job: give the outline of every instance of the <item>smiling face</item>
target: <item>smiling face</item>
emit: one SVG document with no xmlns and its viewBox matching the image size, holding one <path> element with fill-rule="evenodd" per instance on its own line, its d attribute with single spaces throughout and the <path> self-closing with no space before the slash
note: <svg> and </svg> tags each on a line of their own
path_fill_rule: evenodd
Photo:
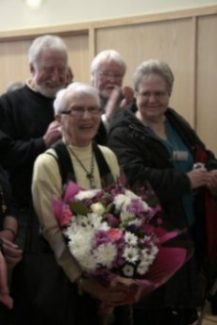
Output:
<svg viewBox="0 0 217 325">
<path fill-rule="evenodd" d="M 65 110 L 72 112 L 69 114 L 58 114 L 56 117 L 62 126 L 63 134 L 65 137 L 67 142 L 73 145 L 80 147 L 89 145 L 92 140 L 95 136 L 97 132 L 100 122 L 100 111 L 96 100 L 92 95 L 81 93 L 83 94 L 75 94 L 71 96 L 68 106 Z"/>
<path fill-rule="evenodd" d="M 135 95 L 136 99 L 137 106 L 142 120 L 146 122 L 155 122 L 163 118 L 165 112 L 168 108 L 170 95 L 169 94 L 166 83 L 162 76 L 157 74 L 149 74 L 142 77 Z"/>
<path fill-rule="evenodd" d="M 54 97 L 58 91 L 64 87 L 66 83 L 67 75 L 67 58 L 64 52 L 52 49 L 48 49 L 41 52 L 36 62 L 30 65 L 30 69 L 32 74 L 32 79 L 33 85 L 39 93 L 47 97 Z"/>
<path fill-rule="evenodd" d="M 97 70 L 97 71 L 94 72 L 92 80 L 93 86 L 99 90 L 100 97 L 101 96 L 105 98 L 109 98 L 110 95 L 112 91 L 115 87 L 121 87 L 122 85 L 125 71 L 122 65 L 121 65 L 114 61 L 106 61 L 108 62 L 101 63 Z"/>
</svg>

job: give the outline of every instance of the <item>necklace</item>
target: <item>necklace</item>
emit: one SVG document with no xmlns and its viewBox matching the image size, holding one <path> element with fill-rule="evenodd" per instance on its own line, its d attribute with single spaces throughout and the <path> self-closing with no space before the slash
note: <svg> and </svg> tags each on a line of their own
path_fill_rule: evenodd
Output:
<svg viewBox="0 0 217 325">
<path fill-rule="evenodd" d="M 72 149 L 71 147 L 70 150 L 76 160 L 79 164 L 80 166 L 86 174 L 87 180 L 88 178 L 89 184 L 91 189 L 96 188 L 96 186 L 94 178 L 94 158 L 93 149 L 92 147 L 91 154 L 91 158 L 90 171 L 87 170 L 87 169 L 82 162 L 75 153 Z"/>
</svg>

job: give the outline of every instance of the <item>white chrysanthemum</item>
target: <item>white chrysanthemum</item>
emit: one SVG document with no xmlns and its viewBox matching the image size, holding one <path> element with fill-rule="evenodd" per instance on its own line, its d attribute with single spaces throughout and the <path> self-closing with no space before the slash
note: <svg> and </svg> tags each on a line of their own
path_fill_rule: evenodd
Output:
<svg viewBox="0 0 217 325">
<path fill-rule="evenodd" d="M 79 226 L 85 228 L 90 228 L 91 226 L 90 222 L 87 216 L 79 215 L 77 215 L 75 219 L 76 219 L 75 221 L 75 225 L 76 223 L 78 227 Z"/>
<path fill-rule="evenodd" d="M 153 244 L 150 248 L 146 248 L 141 251 L 141 262 L 146 264 L 148 266 L 152 264 L 155 259 L 158 252 L 158 247 L 154 245 Z"/>
<path fill-rule="evenodd" d="M 129 246 L 124 248 L 123 256 L 127 262 L 135 264 L 138 260 L 139 259 L 138 248 Z"/>
<path fill-rule="evenodd" d="M 129 190 L 125 190 L 125 195 L 130 199 L 134 199 L 139 197 L 136 195 L 136 194 Z"/>
<path fill-rule="evenodd" d="M 143 275 L 146 274 L 149 268 L 149 267 L 146 263 L 142 262 L 140 263 L 139 264 L 137 268 L 137 270 L 136 270 L 139 275 Z"/>
<path fill-rule="evenodd" d="M 88 221 L 89 226 L 90 225 L 95 229 L 99 229 L 101 225 L 102 221 L 102 218 L 95 213 L 88 213 L 87 217 Z"/>
<path fill-rule="evenodd" d="M 74 234 L 78 233 L 82 233 L 87 230 L 82 226 L 83 225 L 78 224 L 74 221 L 72 221 L 70 225 L 70 227 L 69 225 L 65 231 L 64 229 L 64 233 L 66 237 L 70 238 L 74 236 Z"/>
<path fill-rule="evenodd" d="M 143 209 L 145 211 L 146 211 L 150 210 L 150 206 L 144 201 L 141 199 L 140 199 L 142 203 Z"/>
<path fill-rule="evenodd" d="M 88 213 L 87 217 L 85 217 L 89 220 L 87 222 L 90 227 L 97 230 L 109 230 L 110 228 L 107 222 L 105 221 L 103 221 L 102 217 L 99 216 L 95 213 Z"/>
<path fill-rule="evenodd" d="M 76 199 L 74 200 L 78 200 L 81 201 L 85 199 L 91 199 L 97 195 L 101 190 L 99 189 L 93 189 L 91 190 L 87 190 L 81 191 L 77 194 L 76 194 L 74 198 Z"/>
<path fill-rule="evenodd" d="M 157 246 L 153 244 L 151 247 L 151 254 L 152 254 L 156 256 L 159 251 L 159 250 L 158 246 Z"/>
<path fill-rule="evenodd" d="M 94 252 L 94 256 L 95 256 L 97 263 L 108 268 L 111 268 L 112 264 L 114 261 L 117 255 L 117 248 L 114 244 L 110 243 L 106 243 L 97 247 Z"/>
<path fill-rule="evenodd" d="M 135 218 L 133 219 L 128 222 L 128 225 L 133 225 L 137 227 L 141 226 L 143 221 L 144 220 L 137 218 Z"/>
<path fill-rule="evenodd" d="M 93 239 L 93 232 L 81 232 L 83 231 L 72 234 L 74 235 L 69 235 L 69 241 L 68 246 L 70 251 L 75 258 L 79 261 L 80 261 L 80 259 L 84 258 L 90 254 L 91 244 L 91 243 Z"/>
<path fill-rule="evenodd" d="M 123 209 L 120 214 L 120 218 L 121 222 L 127 222 L 131 220 L 132 218 L 132 220 L 136 218 L 135 217 L 134 214 L 130 212 Z"/>
<path fill-rule="evenodd" d="M 137 236 L 136 236 L 132 233 L 128 231 L 126 231 L 124 235 L 125 242 L 130 245 L 132 246 L 136 246 L 138 244 L 138 240 Z"/>
<path fill-rule="evenodd" d="M 96 203 L 95 203 L 90 206 L 91 210 L 99 216 L 102 216 L 105 211 L 105 208 L 102 203 L 98 202 Z"/>
<path fill-rule="evenodd" d="M 87 272 L 94 272 L 96 270 L 97 266 L 95 257 L 92 253 L 91 251 L 87 256 L 85 256 L 82 258 L 80 258 L 79 263 L 82 269 L 86 271 Z"/>
<path fill-rule="evenodd" d="M 134 267 L 131 265 L 128 264 L 124 266 L 122 270 L 124 275 L 127 277 L 128 277 L 132 278 L 134 274 Z"/>
<path fill-rule="evenodd" d="M 126 205 L 127 196 L 123 194 L 119 194 L 115 196 L 114 201 L 115 209 L 118 211 L 120 211 L 122 208 L 125 203 Z"/>
<path fill-rule="evenodd" d="M 102 222 L 99 228 L 99 230 L 106 231 L 108 231 L 110 228 L 111 230 L 111 228 L 105 220 L 104 222 Z"/>
</svg>

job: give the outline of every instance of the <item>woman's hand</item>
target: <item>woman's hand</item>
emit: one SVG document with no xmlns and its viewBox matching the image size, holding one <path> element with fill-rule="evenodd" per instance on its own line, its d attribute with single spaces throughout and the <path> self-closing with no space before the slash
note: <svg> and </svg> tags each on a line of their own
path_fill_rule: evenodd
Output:
<svg viewBox="0 0 217 325">
<path fill-rule="evenodd" d="M 92 296 L 101 301 L 112 306 L 112 305 L 129 304 L 134 302 L 135 300 L 134 298 L 136 294 L 137 290 L 137 286 L 121 283 L 120 281 L 116 283 L 112 282 L 110 286 L 105 286 L 100 283 L 94 279 L 90 278 L 83 278 L 78 281 L 80 289 L 88 293 Z"/>
<path fill-rule="evenodd" d="M 194 169 L 191 171 L 187 173 L 187 175 L 189 178 L 191 185 L 192 189 L 196 189 L 203 186 L 207 186 L 207 184 L 209 177 L 209 172 L 206 170 L 202 168 L 197 168 L 199 169 Z"/>
<path fill-rule="evenodd" d="M 22 258 L 22 251 L 17 244 L 14 244 L 14 243 L 3 236 L 1 231 L 0 234 L 1 248 L 4 255 L 9 268 L 11 268 L 15 266 Z"/>
</svg>

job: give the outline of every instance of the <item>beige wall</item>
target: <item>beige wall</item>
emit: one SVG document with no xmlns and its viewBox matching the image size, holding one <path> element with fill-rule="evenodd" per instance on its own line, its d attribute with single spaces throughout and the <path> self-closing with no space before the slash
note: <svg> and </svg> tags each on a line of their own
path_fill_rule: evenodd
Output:
<svg viewBox="0 0 217 325">
<path fill-rule="evenodd" d="M 0 0 L 0 7 L 1 16 L 0 23 L 0 31 L 28 28 L 32 28 L 45 26 L 52 26 L 82 22 L 108 19 L 121 17 L 125 17 L 178 10 L 210 5 L 217 4 L 217 0 L 117 0 L 81 0 L 77 1 L 67 0 L 43 0 L 43 4 L 40 9 L 32 10 L 25 5 L 25 0 Z"/>
<path fill-rule="evenodd" d="M 3 92 L 6 86 L 12 81 L 23 81 L 29 76 L 26 53 L 32 39 L 39 34 L 48 33 L 53 33 L 61 35 L 67 43 L 69 51 L 70 63 L 74 71 L 76 80 L 89 82 L 89 67 L 90 61 L 96 53 L 105 48 L 113 48 L 118 50 L 127 62 L 128 70 L 124 83 L 131 85 L 131 76 L 137 65 L 147 58 L 158 58 L 170 63 L 175 75 L 175 85 L 171 100 L 171 105 L 184 116 L 197 131 L 207 145 L 217 154 L 217 97 L 216 93 L 217 75 L 217 40 L 215 31 L 217 30 L 217 5 L 213 6 L 156 14 L 145 15 L 87 23 L 74 24 L 44 28 L 27 29 L 20 31 L 10 31 L 0 33 L 0 72 L 0 91 Z"/>
</svg>

